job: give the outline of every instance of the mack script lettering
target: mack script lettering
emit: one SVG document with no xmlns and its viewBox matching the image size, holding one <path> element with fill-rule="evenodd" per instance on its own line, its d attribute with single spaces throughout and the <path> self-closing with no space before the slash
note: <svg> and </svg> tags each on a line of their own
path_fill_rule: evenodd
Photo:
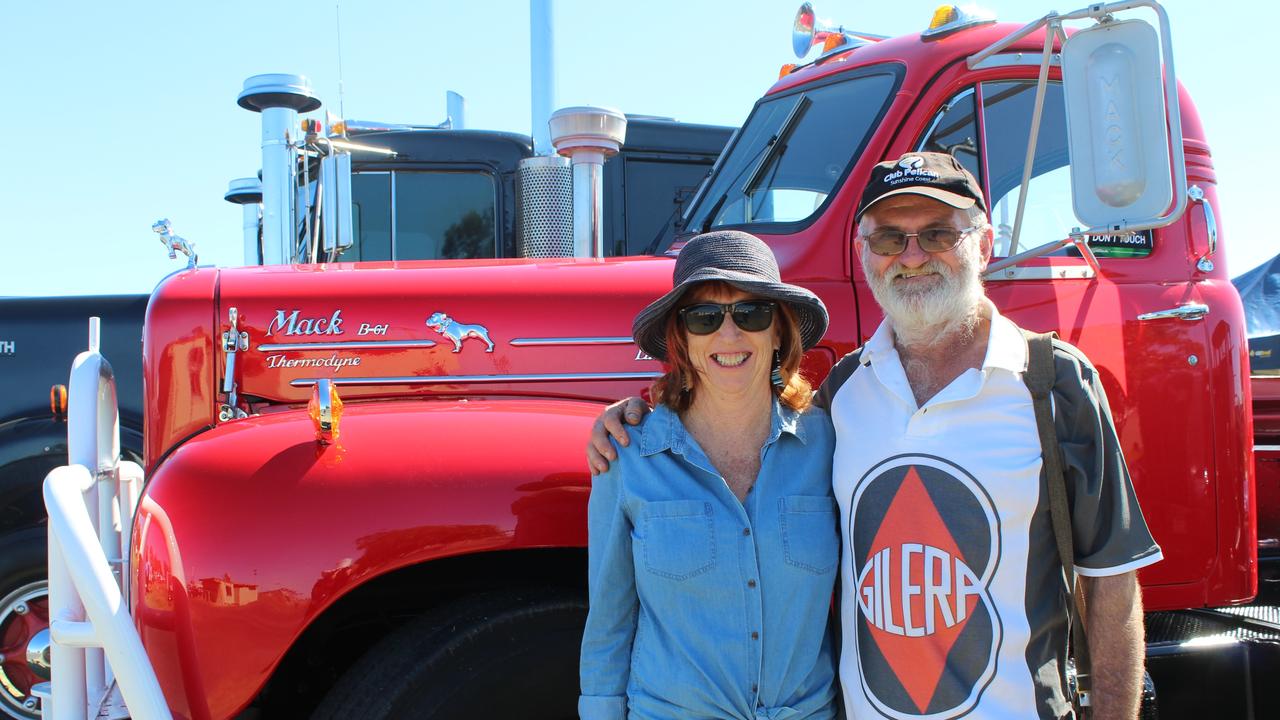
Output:
<svg viewBox="0 0 1280 720">
<path fill-rule="evenodd" d="M 335 309 L 331 316 L 314 318 L 300 317 L 300 310 L 293 310 L 290 314 L 283 310 L 277 310 L 274 318 L 267 328 L 267 335 L 271 336 L 282 332 L 285 336 L 313 335 L 343 335 L 341 309 Z"/>
<path fill-rule="evenodd" d="M 283 354 L 276 354 L 267 356 L 266 360 L 268 367 L 273 369 L 282 368 L 311 367 L 332 367 L 335 373 L 348 366 L 354 367 L 360 365 L 362 358 L 358 357 L 342 357 L 335 353 L 328 357 L 322 358 L 288 358 Z"/>
</svg>

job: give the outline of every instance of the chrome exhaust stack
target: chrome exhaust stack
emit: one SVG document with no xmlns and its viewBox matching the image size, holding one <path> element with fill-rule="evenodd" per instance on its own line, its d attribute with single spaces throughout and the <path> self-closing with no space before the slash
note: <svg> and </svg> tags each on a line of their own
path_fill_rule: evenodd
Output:
<svg viewBox="0 0 1280 720">
<path fill-rule="evenodd" d="M 307 77 L 287 74 L 265 74 L 248 77 L 237 100 L 240 107 L 262 114 L 262 192 L 263 206 L 262 229 L 262 264 L 282 264 L 295 262 L 296 230 L 295 202 L 298 149 L 294 142 L 300 135 L 298 131 L 298 114 L 318 109 L 322 103 L 314 96 Z"/>
<path fill-rule="evenodd" d="M 224 200 L 241 206 L 243 214 L 244 266 L 254 266 L 262 264 L 260 237 L 260 226 L 262 218 L 262 207 L 263 195 L 261 182 L 256 176 L 231 180 L 228 189 L 224 196 Z"/>
<path fill-rule="evenodd" d="M 605 108 L 585 107 L 570 107 L 559 110 L 552 114 L 549 124 L 552 144 L 559 153 L 570 158 L 572 164 L 573 186 L 573 257 L 604 257 L 603 228 L 603 165 L 606 159 L 619 151 L 625 138 L 626 118 L 620 111 Z"/>
</svg>

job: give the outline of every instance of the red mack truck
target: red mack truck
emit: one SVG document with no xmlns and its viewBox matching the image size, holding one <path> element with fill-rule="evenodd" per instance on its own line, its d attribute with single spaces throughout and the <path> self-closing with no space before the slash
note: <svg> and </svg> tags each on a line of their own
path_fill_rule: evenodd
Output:
<svg viewBox="0 0 1280 720">
<path fill-rule="evenodd" d="M 673 254 L 606 259 L 599 243 L 599 163 L 623 134 L 617 114 L 579 109 L 552 117 L 556 147 L 574 158 L 572 228 L 552 232 L 566 258 L 388 262 L 342 261 L 344 168 L 354 150 L 338 137 L 323 150 L 321 178 L 338 216 L 315 220 L 322 264 L 181 271 L 156 288 L 148 306 L 143 343 L 145 425 L 143 466 L 118 461 L 112 376 L 94 338 L 71 372 L 70 464 L 51 472 L 44 489 L 49 512 L 51 647 L 35 660 L 52 670 L 52 685 L 38 688 L 51 718 L 82 718 L 103 711 L 140 718 L 316 717 L 561 718 L 575 715 L 579 642 L 585 617 L 586 509 L 591 482 L 582 454 L 589 426 L 608 401 L 640 393 L 662 369 L 627 336 L 635 312 L 670 287 Z M 831 329 L 804 366 L 816 383 L 882 319 L 854 256 L 851 220 L 871 165 L 915 149 L 950 152 L 980 179 L 992 210 L 999 258 L 986 273 L 988 296 L 1024 328 L 1055 331 L 1084 350 L 1098 367 L 1145 514 L 1166 560 L 1139 572 L 1148 616 L 1148 671 L 1165 717 L 1276 717 L 1277 701 L 1260 680 L 1280 665 L 1280 627 L 1271 608 L 1250 606 L 1259 582 L 1249 366 L 1242 303 L 1223 266 L 1213 163 L 1193 102 L 1174 74 L 1168 19 L 1157 3 L 1144 0 L 1094 5 L 1018 27 L 975 12 L 942 7 L 919 33 L 886 39 L 820 22 L 806 3 L 793 28 L 798 56 L 822 44 L 817 60 L 788 67 L 754 107 L 681 219 L 684 234 L 733 226 L 759 235 L 775 250 L 784 278 L 817 292 L 831 312 Z M 294 247 L 297 92 L 283 85 L 253 89 L 264 112 L 264 254 Z M 521 202 L 541 201 L 532 184 Z"/>
</svg>

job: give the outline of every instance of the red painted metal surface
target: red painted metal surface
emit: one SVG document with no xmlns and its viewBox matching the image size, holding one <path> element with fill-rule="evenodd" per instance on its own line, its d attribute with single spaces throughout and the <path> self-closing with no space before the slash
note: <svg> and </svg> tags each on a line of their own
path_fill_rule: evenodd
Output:
<svg viewBox="0 0 1280 720">
<path fill-rule="evenodd" d="M 166 451 L 195 433 L 212 425 L 216 416 L 214 379 L 215 363 L 220 364 L 213 332 L 215 325 L 215 288 L 218 270 L 202 268 L 173 274 L 157 287 L 147 307 L 143 336 L 144 434 L 144 459 L 147 470 L 153 469 Z"/>
<path fill-rule="evenodd" d="M 1254 412 L 1254 435 L 1257 448 L 1255 452 L 1259 548 L 1271 555 L 1280 555 L 1280 376 L 1255 376 L 1251 378 L 1252 404 Z"/>
<path fill-rule="evenodd" d="M 177 449 L 151 478 L 135 522 L 133 594 L 135 619 L 171 707 L 184 718 L 225 718 L 243 709 L 305 626 L 349 590 L 383 573 L 443 557 L 524 548 L 585 546 L 589 478 L 583 457 L 583 439 L 602 406 L 578 401 L 512 399 L 504 400 L 410 400 L 348 404 L 334 446 L 315 443 L 313 425 L 303 412 L 280 413 L 226 424 Z"/>
<path fill-rule="evenodd" d="M 301 409 L 310 389 L 290 383 L 316 378 L 461 376 L 658 371 L 658 363 L 637 356 L 634 345 L 519 345 L 514 340 L 627 335 L 636 310 L 670 287 L 670 259 L 623 261 L 505 261 L 339 265 L 221 271 L 216 286 L 207 271 L 180 275 L 163 286 L 149 308 L 147 338 L 148 464 L 154 471 L 136 522 L 133 587 L 136 619 L 174 711 L 187 718 L 228 718 L 247 704 L 300 632 L 335 599 L 374 576 L 435 558 L 517 547 L 577 547 L 585 541 L 583 439 L 603 400 L 640 392 L 645 380 L 513 381 L 343 386 L 339 390 L 348 403 L 339 444 L 321 450 Z M 1005 313 L 1029 329 L 1051 330 L 1082 347 L 1099 369 L 1148 521 L 1167 559 L 1141 573 L 1148 609 L 1241 603 L 1256 590 L 1255 497 L 1242 310 L 1223 267 L 1199 273 L 1194 261 L 1207 250 L 1203 214 L 1194 206 L 1181 220 L 1155 233 L 1155 251 L 1145 259 L 1102 259 L 1103 276 L 1090 280 L 992 280 L 988 291 Z M 881 318 L 852 253 L 850 222 L 871 165 L 913 147 L 940 106 L 957 91 L 978 81 L 1035 77 L 1031 66 L 969 71 L 962 59 L 1015 29 L 1006 25 L 972 30 L 932 44 L 911 36 L 870 45 L 782 79 L 771 93 L 876 62 L 899 62 L 907 69 L 896 98 L 850 174 L 821 216 L 791 235 L 762 235 L 777 254 L 783 277 L 818 292 L 831 311 L 831 330 L 806 366 L 819 380 L 834 359 L 859 346 Z M 256 417 L 225 423 L 190 440 L 190 435 L 213 424 L 223 360 L 215 345 L 234 306 L 251 347 L 239 357 L 237 380 Z M 1183 120 L 1190 175 L 1217 209 L 1212 164 L 1193 105 L 1183 93 Z M 425 320 L 438 311 L 487 330 L 494 352 L 479 338 L 463 338 L 460 352 Z M 1212 308 L 1204 320 L 1140 322 L 1136 315 L 1195 301 Z M 435 347 L 274 348 L 272 344 L 363 341 L 436 342 Z M 1028 261 L 1024 267 L 1059 269 L 1080 266 L 1082 260 L 1062 257 Z M 280 331 L 296 309 L 295 331 L 292 337 Z M 1017 47 L 1039 51 L 1035 35 Z M 176 445 L 170 457 L 155 471 L 158 457 Z M 331 332 L 339 310 L 342 333 Z"/>
</svg>

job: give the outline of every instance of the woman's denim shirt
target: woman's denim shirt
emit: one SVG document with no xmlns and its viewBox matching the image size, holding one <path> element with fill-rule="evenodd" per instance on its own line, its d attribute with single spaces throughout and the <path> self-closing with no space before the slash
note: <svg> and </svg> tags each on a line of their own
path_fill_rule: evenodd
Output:
<svg viewBox="0 0 1280 720">
<path fill-rule="evenodd" d="M 834 434 L 828 414 L 816 407 L 799 414 L 775 401 L 770 433 L 761 452 L 761 468 L 754 487 L 740 503 L 674 412 L 659 405 L 632 434 L 631 445 L 621 448 L 609 471 L 595 478 L 589 504 L 589 563 L 590 609 L 582 645 L 580 715 L 582 719 L 739 718 L 743 720 L 835 717 L 834 671 L 828 617 L 838 559 L 837 508 L 830 485 Z"/>
</svg>

